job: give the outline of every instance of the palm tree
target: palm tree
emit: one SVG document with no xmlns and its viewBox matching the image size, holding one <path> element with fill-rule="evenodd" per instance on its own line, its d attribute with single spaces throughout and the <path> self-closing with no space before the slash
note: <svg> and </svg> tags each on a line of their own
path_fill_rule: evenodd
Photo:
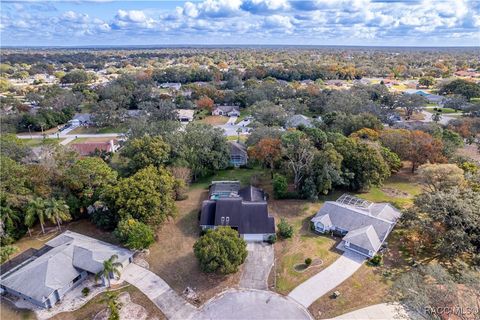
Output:
<svg viewBox="0 0 480 320">
<path fill-rule="evenodd" d="M 61 230 L 60 226 L 62 222 L 71 220 L 71 216 L 69 213 L 69 207 L 64 200 L 59 200 L 55 199 L 51 199 L 46 201 L 46 207 L 45 212 L 46 210 L 47 215 L 52 223 L 56 223 L 58 227 L 59 230 Z"/>
<path fill-rule="evenodd" d="M 95 275 L 95 281 L 102 277 L 106 279 L 108 284 L 109 289 L 110 287 L 110 275 L 114 274 L 120 277 L 120 273 L 119 268 L 123 265 L 119 262 L 115 262 L 118 258 L 118 256 L 116 255 L 112 255 L 111 257 L 103 262 L 103 270 L 102 270 Z"/>
<path fill-rule="evenodd" d="M 1 237 L 5 236 L 6 230 L 8 227 L 13 228 L 14 224 L 14 221 L 19 222 L 20 220 L 19 213 L 11 208 L 9 204 L 6 203 L 5 199 L 1 199 L 0 208 L 0 237 Z"/>
<path fill-rule="evenodd" d="M 110 312 L 110 314 L 108 318 L 108 320 L 118 320 L 120 319 L 119 312 L 122 306 L 119 302 L 117 298 L 118 298 L 118 294 L 114 292 L 107 291 L 104 296 L 100 301 L 100 303 L 105 303 Z"/>
<path fill-rule="evenodd" d="M 49 213 L 46 212 L 45 207 L 45 200 L 38 197 L 31 200 L 28 204 L 26 210 L 25 223 L 29 228 L 33 226 L 37 218 L 40 222 L 41 228 L 43 233 L 45 233 L 44 227 L 45 219 L 50 219 Z"/>
</svg>

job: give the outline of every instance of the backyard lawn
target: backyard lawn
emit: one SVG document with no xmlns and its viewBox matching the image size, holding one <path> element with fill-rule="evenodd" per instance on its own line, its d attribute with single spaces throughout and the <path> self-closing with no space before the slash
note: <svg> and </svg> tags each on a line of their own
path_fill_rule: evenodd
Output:
<svg viewBox="0 0 480 320">
<path fill-rule="evenodd" d="M 198 122 L 213 125 L 221 125 L 225 124 L 228 120 L 228 117 L 222 116 L 207 116 L 200 120 L 198 120 Z"/>
</svg>

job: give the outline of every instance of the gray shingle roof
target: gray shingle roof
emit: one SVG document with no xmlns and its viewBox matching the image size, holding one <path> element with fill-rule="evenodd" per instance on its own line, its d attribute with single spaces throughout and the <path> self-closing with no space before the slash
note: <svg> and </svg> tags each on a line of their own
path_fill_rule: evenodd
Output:
<svg viewBox="0 0 480 320">
<path fill-rule="evenodd" d="M 230 141 L 229 143 L 230 149 L 230 154 L 233 155 L 238 155 L 247 157 L 247 150 L 246 146 L 240 143 L 234 141 Z"/>
<path fill-rule="evenodd" d="M 3 276 L 0 281 L 1 285 L 21 293 L 38 301 L 44 301 L 56 290 L 66 286 L 84 270 L 93 273 L 100 271 L 103 267 L 103 261 L 115 254 L 118 256 L 118 262 L 125 262 L 133 253 L 128 250 L 93 238 L 69 231 L 65 232 L 45 244 L 54 248 L 30 262 L 19 269 Z"/>
<path fill-rule="evenodd" d="M 360 247 L 376 252 L 380 247 L 381 243 L 372 225 L 370 225 L 365 227 L 353 230 L 348 232 L 343 239 L 344 241 L 348 241 L 353 244 Z"/>
<path fill-rule="evenodd" d="M 377 251 L 388 235 L 401 214 L 399 211 L 389 204 L 385 203 L 372 204 L 364 208 L 360 208 L 334 201 L 327 201 L 312 219 L 311 222 L 318 222 L 327 227 L 334 227 L 339 228 L 348 232 L 344 239 L 356 245 L 369 250 Z"/>
</svg>

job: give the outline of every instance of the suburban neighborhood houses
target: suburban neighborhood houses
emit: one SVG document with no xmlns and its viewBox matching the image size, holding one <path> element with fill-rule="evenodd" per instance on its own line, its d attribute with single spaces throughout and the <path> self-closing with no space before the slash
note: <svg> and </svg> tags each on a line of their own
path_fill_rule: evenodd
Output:
<svg viewBox="0 0 480 320">
<path fill-rule="evenodd" d="M 421 320 L 480 320 L 480 52 L 478 38 L 480 11 L 479 1 L 334 0 L 56 1 L 1 1 L 0 43 L 0 320 Z"/>
</svg>

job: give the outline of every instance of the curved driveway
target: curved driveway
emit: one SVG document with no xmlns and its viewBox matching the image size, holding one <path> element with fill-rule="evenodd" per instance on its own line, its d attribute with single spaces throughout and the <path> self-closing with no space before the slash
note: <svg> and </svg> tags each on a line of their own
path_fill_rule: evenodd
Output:
<svg viewBox="0 0 480 320">
<path fill-rule="evenodd" d="M 352 275 L 363 263 L 365 259 L 363 256 L 347 251 L 332 264 L 304 282 L 291 291 L 288 296 L 306 307 L 310 306 L 316 300 L 336 287 Z"/>
</svg>

